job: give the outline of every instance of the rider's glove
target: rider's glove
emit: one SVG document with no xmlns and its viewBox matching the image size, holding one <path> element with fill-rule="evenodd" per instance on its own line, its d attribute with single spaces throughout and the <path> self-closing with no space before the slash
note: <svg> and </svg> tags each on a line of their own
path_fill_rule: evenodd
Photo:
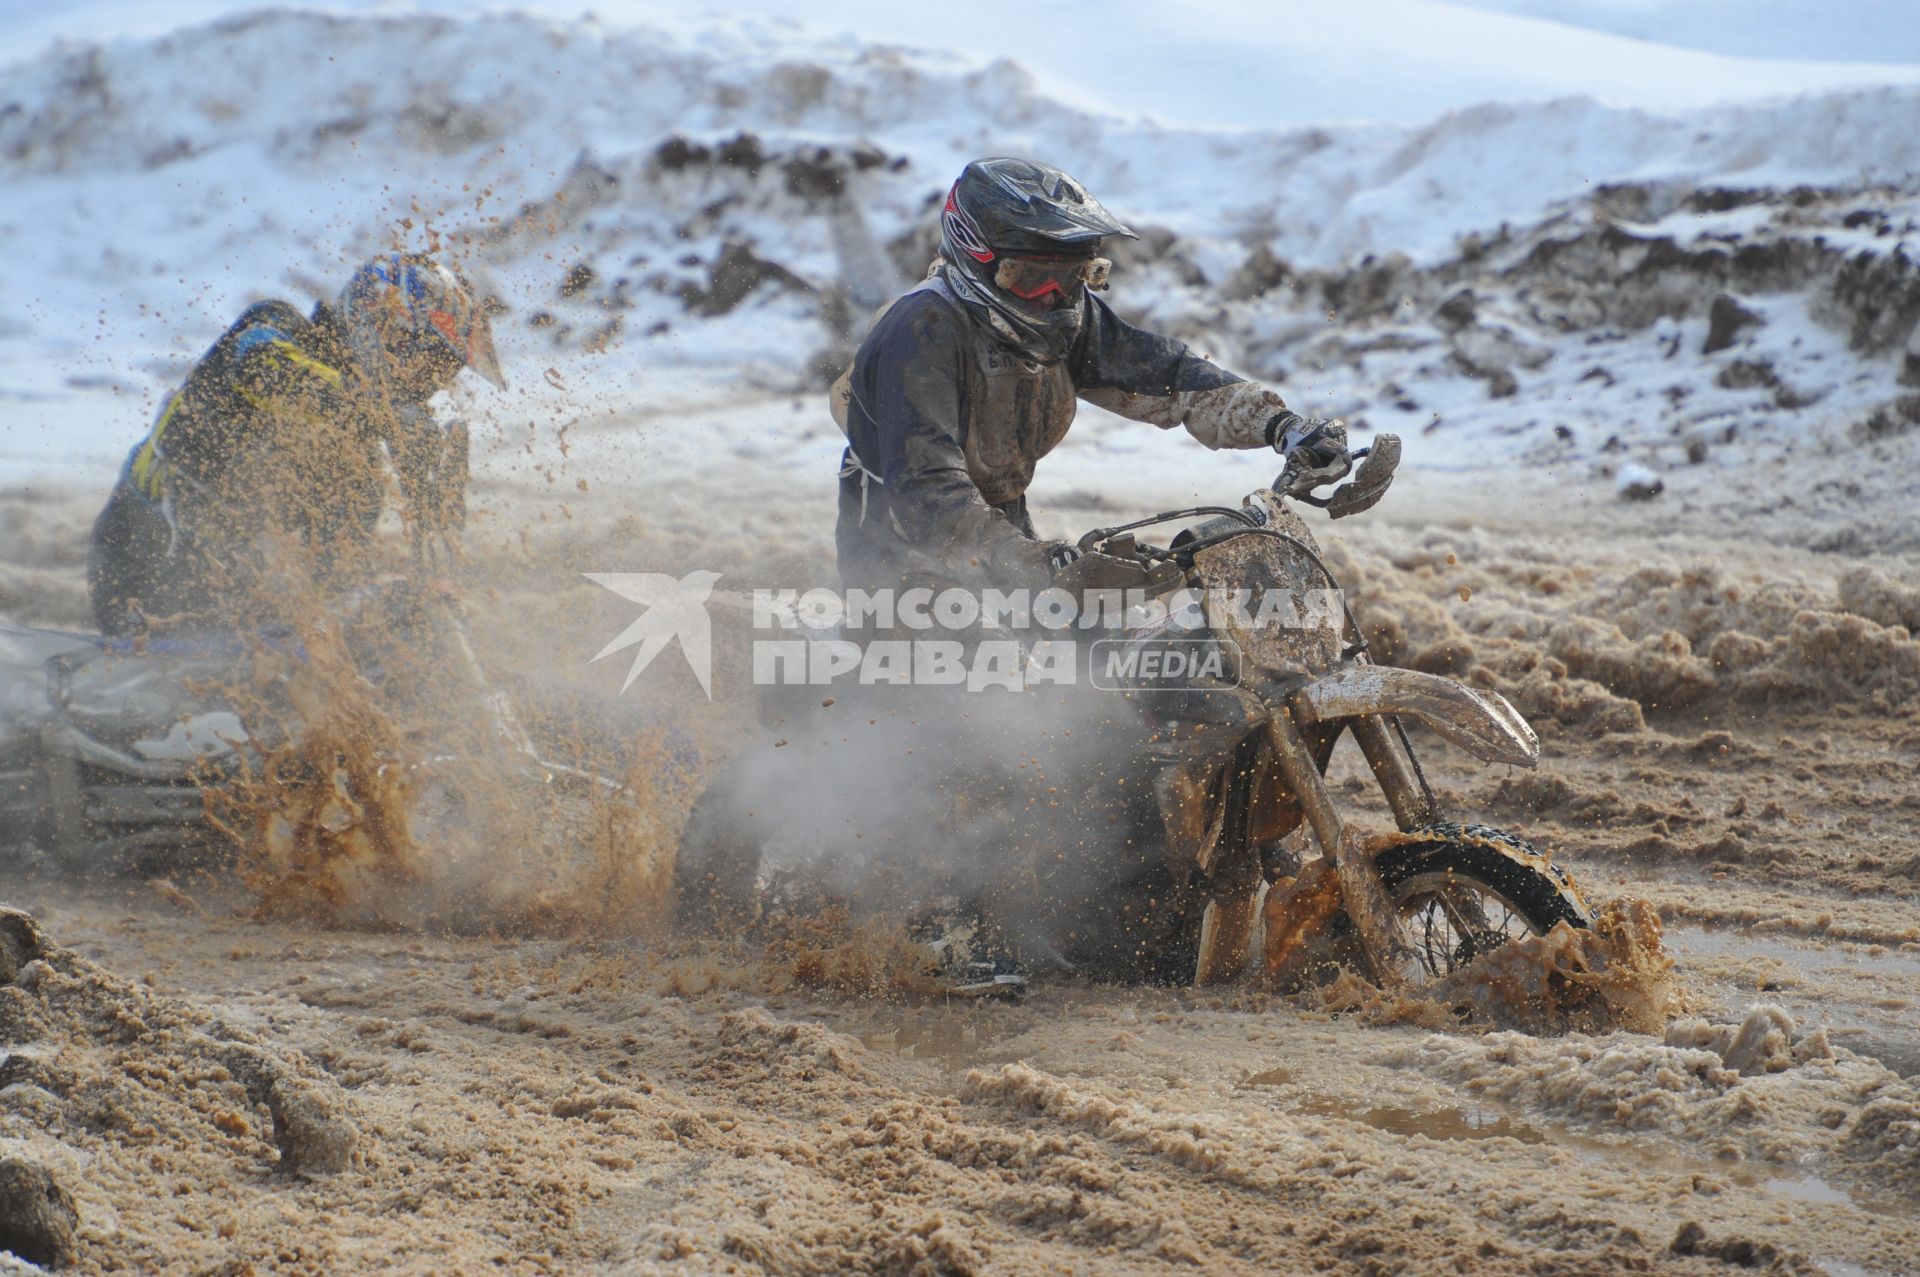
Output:
<svg viewBox="0 0 1920 1277">
<path fill-rule="evenodd" d="M 988 581 L 1002 588 L 1017 588 L 1037 591 L 1048 587 L 1054 575 L 1054 554 L 1061 549 L 1072 551 L 1072 546 L 1066 543 L 1040 541 L 1017 535 L 1008 535 L 988 554 L 986 565 Z"/>
<path fill-rule="evenodd" d="M 1283 411 L 1270 419 L 1267 425 L 1267 440 L 1285 460 L 1279 486 L 1284 495 L 1299 496 L 1345 477 L 1353 468 L 1348 449 L 1345 423 L 1340 420 L 1306 418 L 1290 411 Z"/>
<path fill-rule="evenodd" d="M 1061 541 L 1046 544 L 1046 557 L 1049 569 L 1056 574 L 1082 557 L 1084 553 L 1073 543 Z"/>
</svg>

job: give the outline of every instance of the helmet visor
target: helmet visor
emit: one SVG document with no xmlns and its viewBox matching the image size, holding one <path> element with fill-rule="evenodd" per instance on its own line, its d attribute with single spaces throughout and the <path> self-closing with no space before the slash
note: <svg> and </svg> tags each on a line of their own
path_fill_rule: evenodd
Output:
<svg viewBox="0 0 1920 1277">
<path fill-rule="evenodd" d="M 444 341 L 447 349 L 456 359 L 446 377 L 449 382 L 462 366 L 470 368 L 483 378 L 500 389 L 506 389 L 506 382 L 499 364 L 487 318 L 477 307 L 466 307 L 462 315 L 436 308 L 428 312 L 428 322 Z"/>
<path fill-rule="evenodd" d="M 1106 289 L 1111 272 L 1112 262 L 1103 257 L 1007 256 L 1002 258 L 994 277 L 995 284 L 1030 308 L 1043 311 L 1078 303 L 1085 288 Z"/>
<path fill-rule="evenodd" d="M 509 387 L 497 355 L 489 322 L 485 313 L 475 307 L 466 352 L 466 363 L 475 373 L 498 389 L 504 390 Z"/>
</svg>

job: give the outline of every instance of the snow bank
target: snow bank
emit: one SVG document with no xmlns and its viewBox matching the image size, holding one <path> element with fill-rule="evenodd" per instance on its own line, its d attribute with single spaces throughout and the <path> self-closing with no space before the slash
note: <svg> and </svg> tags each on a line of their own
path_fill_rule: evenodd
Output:
<svg viewBox="0 0 1920 1277">
<path fill-rule="evenodd" d="M 1261 260 L 1338 273 L 1392 253 L 1432 270 L 1505 228 L 1547 225 L 1609 183 L 1735 187 L 1906 182 L 1920 167 L 1920 139 L 1902 124 L 1920 108 L 1920 86 L 1857 89 L 1672 113 L 1656 94 L 1482 103 L 1422 124 L 1293 127 L 1174 127 L 1091 109 L 1044 58 L 1044 80 L 1018 65 L 810 35 L 783 22 L 706 21 L 662 13 L 656 27 L 508 15 L 465 18 L 377 13 L 256 12 L 150 39 L 67 46 L 0 72 L 0 400 L 9 412 L 0 465 L 13 475 L 101 478 L 142 427 L 154 401 L 245 303 L 264 295 L 329 296 L 354 260 L 399 243 L 446 242 L 504 303 L 501 346 L 516 391 L 454 406 L 494 425 L 646 403 L 678 369 L 707 369 L 705 386 L 795 387 L 840 357 L 868 307 L 924 267 L 929 203 L 971 155 L 1024 151 L 1060 161 L 1149 236 L 1122 300 L 1263 376 L 1294 368 L 1292 344 L 1326 321 L 1262 285 L 1224 309 L 1218 301 Z M 1405 17 L 1362 38 L 1332 19 L 1248 30 L 1247 49 L 1293 44 L 1291 92 L 1326 113 L 1309 76 L 1381 58 L 1376 69 L 1440 61 L 1433 33 L 1454 29 L 1448 74 L 1483 98 L 1535 97 L 1509 47 L 1506 74 L 1460 72 L 1489 16 L 1420 0 L 1374 0 L 1374 14 Z M 1470 433 L 1501 434 L 1457 369 L 1431 390 Z M 1528 45 L 1618 68 L 1629 52 L 1559 28 Z M 1743 63 L 1713 83 L 1779 92 L 1828 82 L 1804 66 L 1771 81 Z M 1356 390 L 1336 368 L 1291 391 L 1308 403 Z M 1550 379 L 1559 355 L 1513 328 Z M 1141 78 L 1116 61 L 1104 84 Z M 1251 80 L 1221 73 L 1222 93 Z M 1406 426 L 1383 408 L 1374 426 Z"/>
<path fill-rule="evenodd" d="M 1916 81 L 1920 47 L 1911 23 L 1864 0 L 1812 11 L 1784 0 L 1756 6 L 1738 0 L 1611 6 L 1604 0 L 1354 0 L 1341 6 L 1247 5 L 1218 0 L 1173 7 L 1150 0 L 1107 0 L 1095 22 L 1076 6 L 1037 7 L 1014 0 L 975 0 L 962 20 L 936 6 L 904 6 L 884 0 L 780 0 L 692 5 L 661 0 L 519 0 L 511 8 L 561 22 L 668 28 L 778 27 L 789 41 L 824 39 L 946 50 L 979 63 L 1014 57 L 1038 75 L 1050 97 L 1124 117 L 1149 116 L 1170 124 L 1274 128 L 1353 118 L 1415 123 L 1476 103 L 1587 95 L 1618 105 L 1667 110 L 1847 86 Z M 161 35 L 178 27 L 253 10 L 256 0 L 82 0 L 15 19 L 0 36 L 0 64 L 37 55 L 56 38 L 97 40 Z M 322 0 L 301 9 L 343 15 L 468 15 L 480 7 L 467 0 Z"/>
</svg>

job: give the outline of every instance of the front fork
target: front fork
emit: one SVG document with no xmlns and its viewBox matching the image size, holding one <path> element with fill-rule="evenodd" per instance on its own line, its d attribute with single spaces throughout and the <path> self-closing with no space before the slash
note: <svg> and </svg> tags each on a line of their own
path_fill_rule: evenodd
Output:
<svg viewBox="0 0 1920 1277">
<path fill-rule="evenodd" d="M 1377 984 L 1390 989 L 1403 984 L 1410 954 L 1400 933 L 1396 911 L 1358 835 L 1344 825 L 1326 787 L 1312 749 L 1284 705 L 1269 713 L 1264 728 L 1276 761 L 1338 883 L 1340 897 Z M 1202 932 L 1195 983 L 1206 984 L 1233 978 L 1244 968 L 1249 954 L 1259 883 L 1257 878 L 1215 895 Z M 1433 822 L 1432 804 L 1379 718 L 1352 719 L 1350 726 L 1404 831 Z"/>
<path fill-rule="evenodd" d="M 1411 956 L 1399 931 L 1395 908 L 1357 833 L 1343 826 L 1307 742 L 1286 708 L 1279 708 L 1267 717 L 1266 732 L 1279 766 L 1320 847 L 1336 873 L 1346 911 L 1353 924 L 1377 984 L 1389 990 L 1404 983 L 1405 964 Z M 1381 730 L 1375 744 L 1387 745 L 1383 726 L 1376 720 L 1355 720 L 1356 729 L 1363 721 Z M 1377 773 L 1380 767 L 1363 736 L 1360 741 Z M 1396 819 L 1401 818 L 1400 803 L 1395 803 Z"/>
</svg>

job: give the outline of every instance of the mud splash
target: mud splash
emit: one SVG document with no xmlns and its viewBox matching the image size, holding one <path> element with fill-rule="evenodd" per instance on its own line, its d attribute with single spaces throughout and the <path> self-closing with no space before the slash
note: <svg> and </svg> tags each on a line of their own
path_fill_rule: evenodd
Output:
<svg viewBox="0 0 1920 1277">
<path fill-rule="evenodd" d="M 205 777 L 201 784 L 209 815 L 236 845 L 240 877 L 256 895 L 263 914 L 336 922 L 352 919 L 364 903 L 382 898 L 387 888 L 417 879 L 409 806 L 412 793 L 400 729 L 355 670 L 338 626 L 325 623 L 307 630 L 306 651 L 298 656 L 256 644 L 246 680 L 229 687 L 229 698 L 260 754 L 257 765 L 244 754 L 238 775 Z"/>
<path fill-rule="evenodd" d="M 850 926 L 837 925 L 840 920 L 829 918 L 824 926 L 799 929 L 776 941 L 771 952 L 789 967 L 796 985 L 852 996 L 921 1000 L 937 997 L 943 989 L 932 971 L 926 946 L 910 940 L 903 929 L 874 922 Z"/>
<path fill-rule="evenodd" d="M 260 913 L 336 926 L 543 931 L 583 925 L 629 932 L 657 922 L 668 902 L 673 853 L 697 780 L 698 756 L 660 727 L 615 745 L 581 728 L 563 751 L 572 762 L 552 771 L 532 757 L 515 711 L 487 683 L 461 633 L 374 613 L 345 622 L 316 614 L 301 624 L 299 650 L 257 644 L 245 673 L 227 692 L 260 755 L 236 775 L 205 778 L 203 789 L 209 813 L 236 844 L 240 876 L 257 898 Z M 368 676 L 369 653 L 378 653 L 378 683 Z"/>
<path fill-rule="evenodd" d="M 1577 930 L 1562 922 L 1546 933 L 1507 944 L 1441 980 L 1396 996 L 1347 971 L 1310 997 L 1324 1010 L 1357 1014 L 1371 1023 L 1408 1023 L 1435 1029 L 1468 1026 L 1510 1029 L 1542 1036 L 1621 1029 L 1644 1034 L 1660 1034 L 1680 1005 L 1673 960 L 1662 944 L 1659 916 L 1645 900 L 1617 900 L 1604 909 L 1591 930 Z"/>
</svg>

